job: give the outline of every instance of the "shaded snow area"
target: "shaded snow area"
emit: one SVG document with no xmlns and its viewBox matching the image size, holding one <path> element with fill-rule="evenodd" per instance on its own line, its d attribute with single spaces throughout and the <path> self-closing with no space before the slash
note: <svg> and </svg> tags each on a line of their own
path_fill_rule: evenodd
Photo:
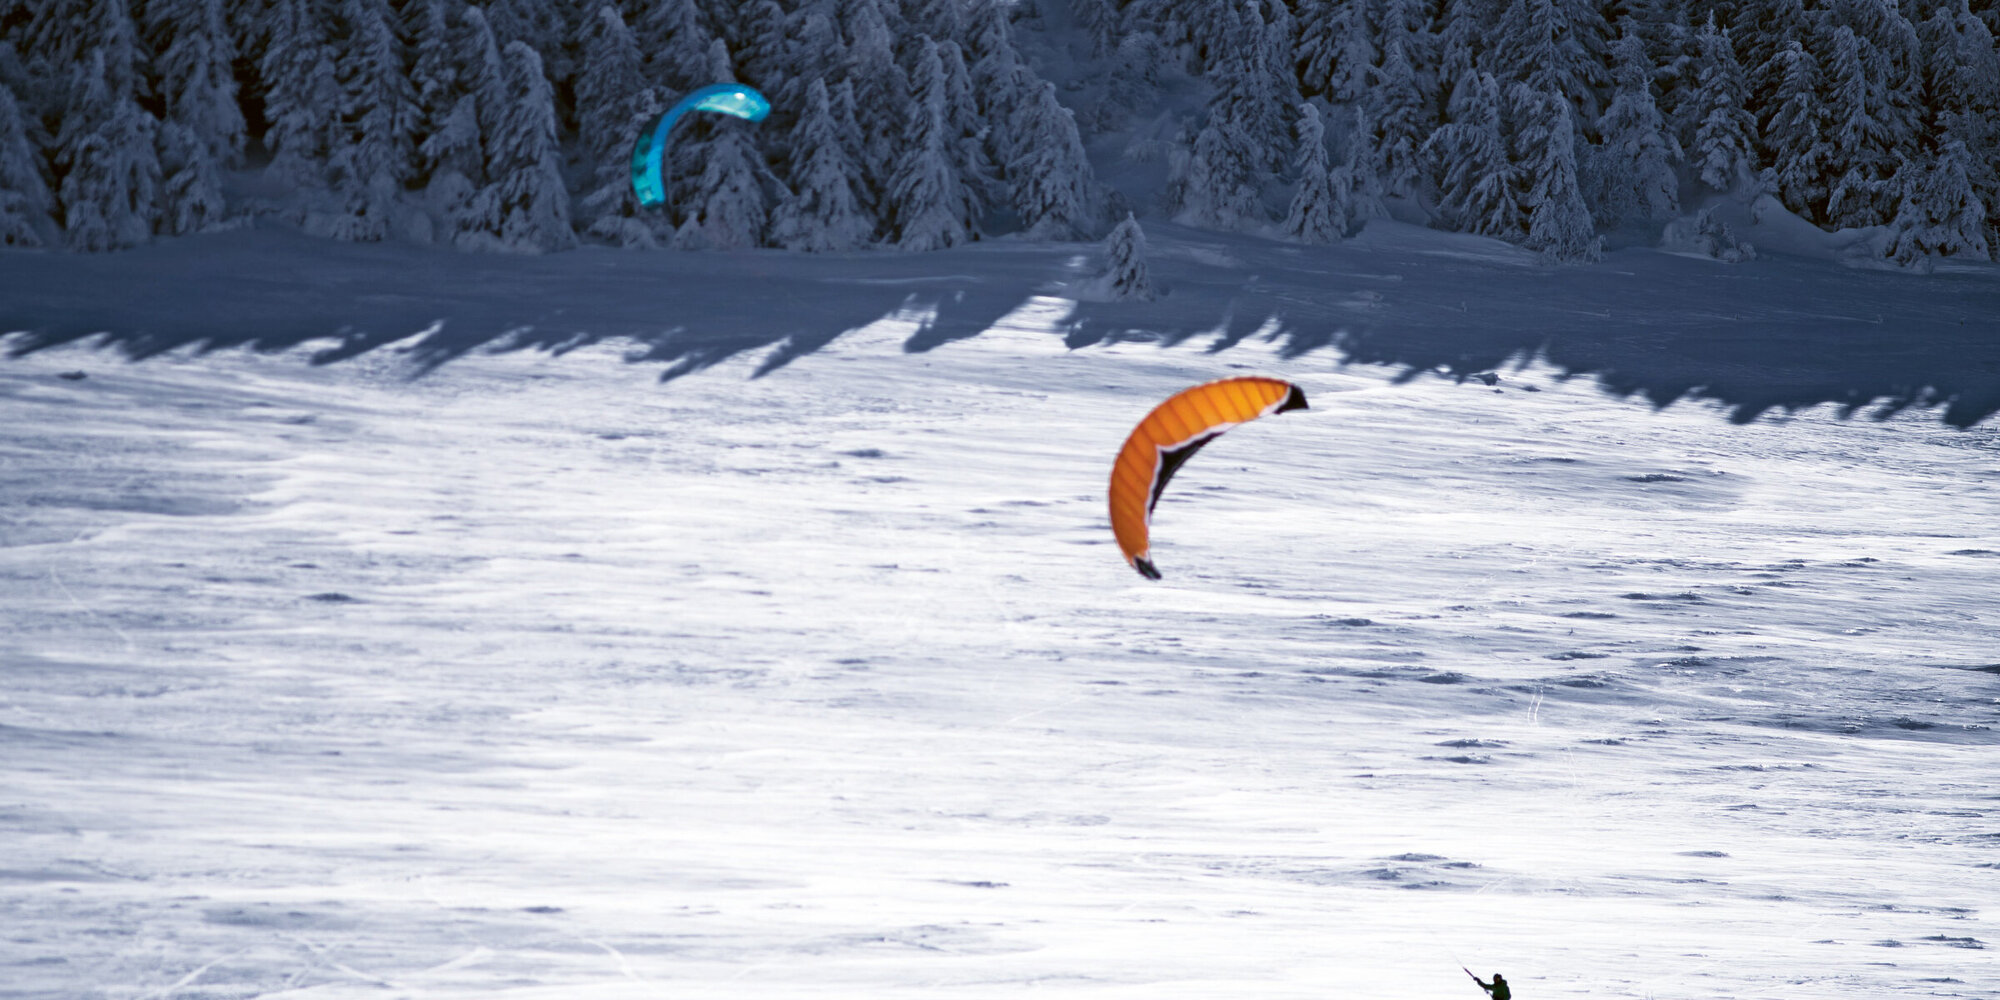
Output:
<svg viewBox="0 0 2000 1000">
<path fill-rule="evenodd" d="M 1914 279 L 1764 258 L 1734 266 L 1626 250 L 1589 269 L 1541 271 L 1496 244 L 1387 226 L 1323 253 L 1167 232 L 1151 236 L 1157 302 L 1079 307 L 1060 296 L 1094 249 L 995 244 L 925 256 L 565 255 L 522 262 L 231 235 L 108 257 L 6 257 L 0 404 L 0 997 L 993 998 L 1477 998 L 1461 964 L 1539 998 L 1998 998 L 2000 606 L 2000 434 L 1936 408 L 1841 420 L 1837 404 L 1977 399 L 1985 347 L 1938 348 L 1992 300 L 1990 273 Z M 1250 372 L 1296 380 L 1313 407 L 1236 428 L 1182 468 L 1154 518 L 1155 584 L 1121 562 L 1105 519 L 1108 464 L 1133 423 L 1173 390 Z"/>
</svg>

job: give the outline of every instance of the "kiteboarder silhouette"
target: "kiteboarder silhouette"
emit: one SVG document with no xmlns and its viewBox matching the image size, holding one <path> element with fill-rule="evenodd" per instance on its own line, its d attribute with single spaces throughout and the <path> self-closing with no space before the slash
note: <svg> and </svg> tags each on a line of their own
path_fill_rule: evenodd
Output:
<svg viewBox="0 0 2000 1000">
<path fill-rule="evenodd" d="M 1511 1000 L 1511 992 L 1508 984 L 1502 975 L 1498 973 L 1493 974 L 1491 983 L 1481 980 L 1466 968 L 1466 972 L 1489 996 L 1493 1000 Z"/>
</svg>

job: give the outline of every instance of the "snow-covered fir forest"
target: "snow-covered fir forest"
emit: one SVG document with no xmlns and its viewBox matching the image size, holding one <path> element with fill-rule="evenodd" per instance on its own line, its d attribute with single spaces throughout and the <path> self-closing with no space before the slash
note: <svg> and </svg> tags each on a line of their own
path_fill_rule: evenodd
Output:
<svg viewBox="0 0 2000 1000">
<path fill-rule="evenodd" d="M 1940 256 L 1991 257 L 2000 242 L 2000 4 L 1989 0 L 1722 0 L 629 0 L 597 4 L 526 0 L 6 0 L 0 7 L 0 244 L 97 251 L 266 218 L 341 240 L 409 240 L 478 249 L 553 251 L 591 242 L 635 247 L 929 250 L 1009 234 L 1035 239 L 1096 238 L 1128 215 L 1320 243 L 1341 240 L 1378 213 L 1507 240 L 1564 261 L 1593 259 L 1606 239 L 1650 239 L 1718 194 L 1769 198 L 1824 230 L 1875 228 L 1881 255 L 1919 267 Z M 629 187 L 628 156 L 636 134 L 688 89 L 730 79 L 759 87 L 775 106 L 762 124 L 697 114 L 674 130 L 669 210 L 641 210 Z"/>
</svg>

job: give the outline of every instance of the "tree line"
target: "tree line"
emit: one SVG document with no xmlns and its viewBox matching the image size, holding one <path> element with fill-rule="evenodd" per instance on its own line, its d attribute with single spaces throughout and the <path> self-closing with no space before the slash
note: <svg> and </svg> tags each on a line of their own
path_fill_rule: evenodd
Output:
<svg viewBox="0 0 2000 1000">
<path fill-rule="evenodd" d="M 1907 261 L 1993 254 L 2000 211 L 2000 2 L 1940 0 L 1906 11 L 1894 0 L 612 0 L 0 0 L 0 244 L 103 250 L 270 217 L 341 240 L 409 239 L 477 248 L 547 251 L 593 242 L 627 246 L 935 249 L 1008 232 L 1040 240 L 1084 238 L 1135 208 L 1197 226 L 1335 241 L 1394 204 L 1441 228 L 1500 237 L 1564 260 L 1594 257 L 1601 233 L 1662 224 L 1703 192 L 1766 194 L 1821 228 L 1886 227 L 1888 253 Z M 681 93 L 717 80 L 751 83 L 773 100 L 765 123 L 696 115 L 677 127 L 670 148 L 670 209 L 641 210 L 627 180 L 633 139 Z M 1086 148 L 1122 163 L 1152 159 L 1165 168 L 1158 190 L 1115 192 L 1094 176 Z"/>
</svg>

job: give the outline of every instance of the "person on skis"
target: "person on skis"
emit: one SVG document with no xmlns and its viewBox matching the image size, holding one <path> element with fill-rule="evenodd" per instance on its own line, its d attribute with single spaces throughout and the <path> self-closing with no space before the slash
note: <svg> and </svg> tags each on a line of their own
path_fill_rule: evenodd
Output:
<svg viewBox="0 0 2000 1000">
<path fill-rule="evenodd" d="M 1511 1000 L 1511 991 L 1503 975 L 1495 972 L 1490 983 L 1473 976 L 1474 981 L 1485 991 L 1489 994 L 1491 1000 Z"/>
</svg>

